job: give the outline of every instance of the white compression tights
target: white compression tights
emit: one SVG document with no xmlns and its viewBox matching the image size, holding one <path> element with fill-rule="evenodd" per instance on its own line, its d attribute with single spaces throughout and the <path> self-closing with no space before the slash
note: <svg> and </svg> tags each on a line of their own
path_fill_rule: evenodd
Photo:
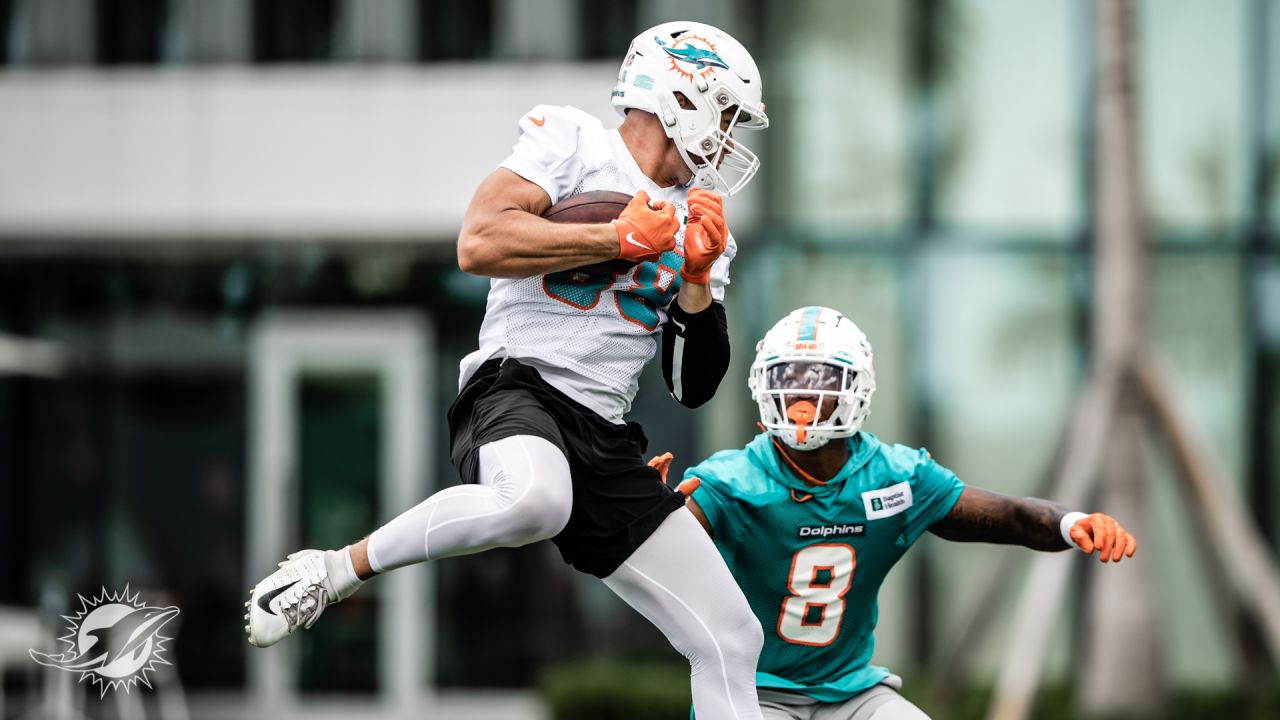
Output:
<svg viewBox="0 0 1280 720">
<path fill-rule="evenodd" d="M 655 625 L 690 662 L 694 707 L 699 720 L 759 720 L 761 716 L 754 683 L 755 667 L 763 642 L 762 629 L 706 532 L 686 508 L 673 513 L 604 583 Z M 553 537 L 566 526 L 572 507 L 572 484 L 567 460 L 555 445 L 535 436 L 514 436 L 480 446 L 478 484 L 453 487 L 436 493 L 375 531 L 369 538 L 368 555 L 373 570 L 380 572 L 423 561 L 473 553 L 496 547 L 514 547 Z"/>
<path fill-rule="evenodd" d="M 690 661 L 693 702 L 697 720 L 757 720 L 762 718 L 755 686 L 755 668 L 763 643 L 763 630 L 704 529 L 687 509 L 677 510 L 612 574 L 603 580 L 607 586 L 661 630 L 674 647 Z"/>
<path fill-rule="evenodd" d="M 572 487 L 568 462 L 560 449 L 545 439 L 534 436 L 512 436 L 479 447 L 478 484 L 451 487 L 440 491 L 373 532 L 368 541 L 368 558 L 376 573 L 423 561 L 474 553 L 497 547 L 517 547 L 557 535 L 567 524 L 572 507 Z"/>
</svg>

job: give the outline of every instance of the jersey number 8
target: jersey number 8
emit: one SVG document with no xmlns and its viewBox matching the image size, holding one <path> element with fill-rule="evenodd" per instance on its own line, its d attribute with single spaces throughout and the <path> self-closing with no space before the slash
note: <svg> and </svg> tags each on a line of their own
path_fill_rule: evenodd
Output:
<svg viewBox="0 0 1280 720">
<path fill-rule="evenodd" d="M 844 596 L 850 588 L 856 563 L 856 551 L 846 544 L 816 544 L 801 549 L 794 555 L 788 579 L 789 596 L 783 601 L 777 629 L 779 636 L 790 643 L 813 646 L 825 646 L 831 644 L 838 635 L 845 606 Z"/>
</svg>

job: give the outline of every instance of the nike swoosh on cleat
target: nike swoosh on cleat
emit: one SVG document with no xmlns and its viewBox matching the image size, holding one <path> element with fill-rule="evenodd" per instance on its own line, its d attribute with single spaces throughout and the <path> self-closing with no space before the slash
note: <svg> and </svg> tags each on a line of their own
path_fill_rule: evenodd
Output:
<svg viewBox="0 0 1280 720">
<path fill-rule="evenodd" d="M 655 250 L 651 246 L 633 238 L 634 233 L 628 233 L 625 239 L 629 243 L 638 247 L 651 251 Z"/>
<path fill-rule="evenodd" d="M 270 601 L 301 581 L 300 579 L 288 584 L 277 588 L 258 597 L 257 603 L 260 609 L 269 614 L 274 615 L 278 615 L 270 608 Z"/>
<path fill-rule="evenodd" d="M 534 118 L 531 114 L 528 118 L 534 125 L 540 127 L 544 125 L 546 121 L 544 116 L 540 118 Z"/>
</svg>

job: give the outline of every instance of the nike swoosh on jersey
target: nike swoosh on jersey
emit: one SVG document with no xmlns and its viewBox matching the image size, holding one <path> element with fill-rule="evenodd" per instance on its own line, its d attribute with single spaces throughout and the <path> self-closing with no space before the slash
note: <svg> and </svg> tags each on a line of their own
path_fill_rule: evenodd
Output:
<svg viewBox="0 0 1280 720">
<path fill-rule="evenodd" d="M 535 118 L 531 114 L 528 118 L 534 125 L 540 127 L 544 125 L 546 121 L 544 115 L 540 118 Z"/>
<path fill-rule="evenodd" d="M 669 320 L 676 326 L 680 333 L 684 333 L 686 329 L 686 326 L 677 320 L 673 317 Z"/>
<path fill-rule="evenodd" d="M 634 233 L 628 233 L 626 237 L 626 241 L 631 244 L 654 252 L 654 248 L 649 245 L 637 240 L 633 238 Z"/>
<path fill-rule="evenodd" d="M 257 603 L 260 609 L 269 614 L 277 615 L 270 607 L 270 603 L 273 599 L 301 581 L 301 579 L 299 579 L 259 596 Z"/>
</svg>

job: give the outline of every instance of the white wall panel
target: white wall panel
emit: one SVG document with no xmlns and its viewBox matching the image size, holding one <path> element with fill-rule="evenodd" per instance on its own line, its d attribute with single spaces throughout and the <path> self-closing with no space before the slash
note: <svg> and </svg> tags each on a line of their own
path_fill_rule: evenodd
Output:
<svg viewBox="0 0 1280 720">
<path fill-rule="evenodd" d="M 617 65 L 608 64 L 450 65 L 425 69 L 296 68 L 159 71 L 10 73 L 0 76 L 0 238 L 132 239 L 137 238 L 241 239 L 262 237 L 367 239 L 417 238 L 452 241 L 474 188 L 509 152 L 520 115 L 539 102 L 576 105 L 615 126 L 619 119 L 607 101 Z"/>
</svg>

